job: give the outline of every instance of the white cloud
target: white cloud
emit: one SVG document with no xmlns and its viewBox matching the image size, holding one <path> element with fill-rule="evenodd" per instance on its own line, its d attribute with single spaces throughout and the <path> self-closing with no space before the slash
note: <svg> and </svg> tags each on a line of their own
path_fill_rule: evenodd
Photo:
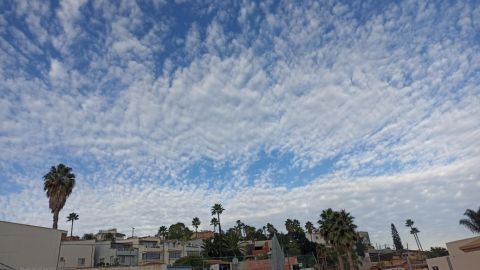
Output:
<svg viewBox="0 0 480 270">
<path fill-rule="evenodd" d="M 16 61 L 27 64 L 29 60 L 2 37 L 0 44 L 3 52 L 0 89 L 0 165 L 10 177 L 18 179 L 19 194 L 0 194 L 0 204 L 10 206 L 0 210 L 0 218 L 48 226 L 50 218 L 40 181 L 46 167 L 68 159 L 74 169 L 79 168 L 79 185 L 63 212 L 75 211 L 80 214 L 79 231 L 84 232 L 115 226 L 125 230 L 134 225 L 140 232 L 153 234 L 157 226 L 179 220 L 188 223 L 197 214 L 207 224 L 209 205 L 221 200 L 227 209 L 224 221 L 230 223 L 239 218 L 257 225 L 271 220 L 280 227 L 284 219 L 295 213 L 295 218 L 314 220 L 325 207 L 345 208 L 353 213 L 360 227 L 372 231 L 374 242 L 389 241 L 389 222 L 395 222 L 399 228 L 405 218 L 412 218 L 417 221 L 428 245 L 464 236 L 464 230 L 456 224 L 465 208 L 475 207 L 479 173 L 477 166 L 480 146 L 480 93 L 478 89 L 479 49 L 470 40 L 457 35 L 451 26 L 460 24 L 463 32 L 472 33 L 475 21 L 467 19 L 479 10 L 457 6 L 443 15 L 430 6 L 421 7 L 419 13 L 401 13 L 402 9 L 416 9 L 407 3 L 389 5 L 384 12 L 367 16 L 363 24 L 352 17 L 354 7 L 326 6 L 313 3 L 304 6 L 287 4 L 273 13 L 263 4 L 257 7 L 267 14 L 261 20 L 254 4 L 245 3 L 237 17 L 244 24 L 240 34 L 232 34 L 222 22 L 231 14 L 226 11 L 204 26 L 197 22 L 190 24 L 181 46 L 190 55 L 181 55 L 166 50 L 174 22 L 167 19 L 159 21 L 140 35 L 133 31 L 143 26 L 141 18 L 147 17 L 135 3 L 126 1 L 116 6 L 93 1 L 93 7 L 108 23 L 101 40 L 91 40 L 93 49 L 77 57 L 66 49 L 83 29 L 76 22 L 83 18 L 80 10 L 84 2 L 63 2 L 57 12 L 64 33 L 57 37 L 61 58 L 51 57 L 46 73 L 32 79 Z M 248 168 L 262 150 L 292 153 L 295 169 L 307 170 L 329 159 L 334 159 L 332 171 L 310 183 L 290 189 L 275 179 L 275 171 L 268 166 L 254 179 L 249 179 Z M 183 170 L 206 158 L 219 167 L 231 162 L 232 178 L 206 176 L 203 183 L 184 177 Z M 89 60 L 82 70 L 76 65 L 79 60 Z M 439 16 L 441 21 L 435 23 L 430 19 Z M 28 172 L 14 169 L 18 164 Z M 34 46 L 24 52 L 35 53 Z"/>
</svg>

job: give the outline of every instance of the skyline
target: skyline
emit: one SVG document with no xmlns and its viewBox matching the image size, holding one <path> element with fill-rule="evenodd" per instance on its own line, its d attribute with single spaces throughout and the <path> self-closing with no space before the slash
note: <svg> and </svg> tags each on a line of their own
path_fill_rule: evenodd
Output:
<svg viewBox="0 0 480 270">
<path fill-rule="evenodd" d="M 159 226 L 180 222 L 190 225 L 192 217 L 198 216 L 202 220 L 201 229 L 209 228 L 210 206 L 219 201 L 225 208 L 221 223 L 229 227 L 238 219 L 257 227 L 269 222 L 284 231 L 283 223 L 288 217 L 316 223 L 323 208 L 345 209 L 353 215 L 359 230 L 368 231 L 373 243 L 392 245 L 390 223 L 396 225 L 404 245 L 414 246 L 413 238 L 404 225 L 406 219 L 413 219 L 420 230 L 419 236 L 425 248 L 473 235 L 458 223 L 466 208 L 477 209 L 480 190 L 480 23 L 480 7 L 473 1 L 442 1 L 434 4 L 414 1 L 396 3 L 307 1 L 300 3 L 280 1 L 230 3 L 187 1 L 126 1 L 113 3 L 84 1 L 40 2 L 0 2 L 0 198 L 0 220 L 50 227 L 52 218 L 43 189 L 43 177 L 52 166 L 63 163 L 72 168 L 77 177 L 77 185 L 60 214 L 59 229 L 70 228 L 65 218 L 71 211 L 80 214 L 74 230 L 81 234 L 115 227 L 126 233 L 132 226 L 140 234 L 155 234 Z"/>
</svg>

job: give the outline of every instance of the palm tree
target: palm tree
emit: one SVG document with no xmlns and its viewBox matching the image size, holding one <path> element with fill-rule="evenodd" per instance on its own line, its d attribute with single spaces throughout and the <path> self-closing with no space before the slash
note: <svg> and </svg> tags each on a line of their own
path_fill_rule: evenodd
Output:
<svg viewBox="0 0 480 270">
<path fill-rule="evenodd" d="M 319 222 L 320 228 L 320 234 L 336 249 L 340 270 L 344 270 L 344 265 L 342 255 L 345 251 L 348 258 L 350 269 L 355 269 L 352 257 L 352 250 L 357 237 L 356 226 L 353 222 L 353 217 L 344 210 L 338 211 L 334 211 L 329 208 L 329 209 L 322 211 Z"/>
<path fill-rule="evenodd" d="M 315 229 L 313 223 L 309 221 L 307 221 L 305 225 L 306 232 L 307 231 L 310 235 L 310 239 L 311 237 L 310 241 L 313 242 L 313 230 Z"/>
<path fill-rule="evenodd" d="M 64 165 L 65 164 L 60 164 L 56 166 L 58 167 L 52 166 L 49 172 L 43 177 L 44 181 L 44 191 L 46 191 L 46 195 L 49 199 L 49 207 L 53 215 L 53 229 L 58 229 L 58 221 L 59 213 L 64 206 L 68 197 L 70 196 L 75 185 L 75 176 L 72 172 L 71 168 Z"/>
<path fill-rule="evenodd" d="M 224 210 L 225 210 L 221 204 L 217 203 L 213 205 L 211 209 L 211 214 L 213 215 L 217 215 L 217 219 L 219 228 L 219 233 L 221 234 L 222 232 L 221 227 L 220 214 L 222 214 Z"/>
<path fill-rule="evenodd" d="M 423 250 L 418 236 L 419 231 L 418 228 L 414 227 L 413 228 L 414 222 L 414 221 L 410 219 L 407 219 L 405 223 L 405 226 L 410 228 L 410 234 L 414 235 L 415 240 L 417 244 L 417 246 L 419 250 Z"/>
<path fill-rule="evenodd" d="M 164 241 L 165 239 L 166 241 L 166 239 L 168 235 L 168 230 L 166 226 L 160 226 L 158 231 L 158 235 L 162 237 Z"/>
<path fill-rule="evenodd" d="M 73 235 L 73 222 L 79 219 L 79 215 L 73 212 L 68 215 L 70 216 L 67 216 L 67 222 L 71 222 L 71 238 Z"/>
<path fill-rule="evenodd" d="M 195 238 L 199 237 L 198 236 L 198 228 L 201 223 L 198 217 L 194 217 L 192 221 L 192 225 L 195 229 Z"/>
<path fill-rule="evenodd" d="M 211 220 L 211 221 L 210 225 L 214 226 L 214 232 L 216 232 L 216 226 L 218 225 L 218 221 L 217 218 L 213 217 Z"/>
<path fill-rule="evenodd" d="M 475 211 L 471 209 L 467 209 L 464 214 L 467 218 L 463 219 L 462 218 L 459 222 L 460 225 L 464 225 L 466 227 L 474 233 L 480 234 L 480 206 L 476 212 Z"/>
</svg>

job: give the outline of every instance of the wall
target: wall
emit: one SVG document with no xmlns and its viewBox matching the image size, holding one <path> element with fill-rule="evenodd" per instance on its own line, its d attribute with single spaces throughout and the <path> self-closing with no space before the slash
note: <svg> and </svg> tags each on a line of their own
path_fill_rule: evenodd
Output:
<svg viewBox="0 0 480 270">
<path fill-rule="evenodd" d="M 440 257 L 429 259 L 427 259 L 427 262 L 429 270 L 434 270 L 433 268 L 434 266 L 438 267 L 438 270 L 450 270 L 447 259 L 450 256 L 442 256 L 444 257 Z"/>
<path fill-rule="evenodd" d="M 464 252 L 458 248 L 469 243 L 476 239 L 480 237 L 473 237 L 475 238 L 470 238 L 452 242 L 447 243 L 447 248 L 449 252 L 453 268 L 453 269 L 458 270 L 480 270 L 480 251 Z"/>
<path fill-rule="evenodd" d="M 94 267 L 95 241 L 96 240 L 88 240 L 84 241 L 65 241 L 61 242 L 60 254 L 59 269 L 66 269 L 79 268 Z M 82 265 L 79 264 L 79 259 L 84 259 L 84 264 Z"/>
<path fill-rule="evenodd" d="M 95 245 L 94 266 L 98 264 L 103 260 L 104 263 L 108 263 L 110 264 L 115 262 L 116 258 L 116 250 L 111 248 L 111 242 L 109 241 L 103 241 L 101 242 L 96 242 Z"/>
<path fill-rule="evenodd" d="M 34 226 L 0 221 L 0 262 L 13 268 L 18 269 L 33 268 L 56 269 L 58 259 L 61 237 L 62 233 L 66 233 L 66 231 L 56 230 L 48 228 Z"/>
</svg>

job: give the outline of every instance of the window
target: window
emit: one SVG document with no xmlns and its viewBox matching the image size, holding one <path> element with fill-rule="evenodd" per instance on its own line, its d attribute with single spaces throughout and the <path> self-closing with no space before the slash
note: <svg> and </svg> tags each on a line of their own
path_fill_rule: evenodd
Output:
<svg viewBox="0 0 480 270">
<path fill-rule="evenodd" d="M 169 251 L 169 258 L 172 259 L 177 259 L 181 257 L 181 251 Z"/>
<path fill-rule="evenodd" d="M 78 266 L 84 266 L 85 264 L 85 258 L 78 258 Z"/>
<path fill-rule="evenodd" d="M 439 270 L 439 267 L 438 266 L 434 266 L 433 265 L 432 270 Z"/>
</svg>

